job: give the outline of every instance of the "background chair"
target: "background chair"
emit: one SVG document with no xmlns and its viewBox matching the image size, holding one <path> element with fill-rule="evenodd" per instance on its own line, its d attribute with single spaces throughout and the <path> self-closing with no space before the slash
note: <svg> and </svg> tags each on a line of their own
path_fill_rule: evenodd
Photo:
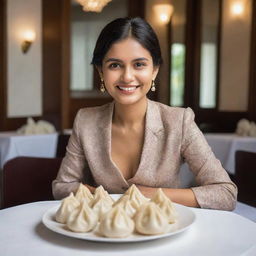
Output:
<svg viewBox="0 0 256 256">
<path fill-rule="evenodd" d="M 66 147 L 68 143 L 70 136 L 69 134 L 59 134 L 58 137 L 57 146 L 56 153 L 56 157 L 64 157 L 66 152 Z"/>
<path fill-rule="evenodd" d="M 251 205 L 256 207 L 256 153 L 252 152 L 240 151 L 236 151 L 235 160 L 235 182 L 238 188 L 238 201 Z"/>
<path fill-rule="evenodd" d="M 3 168 L 3 185 L 2 204 L 2 208 L 4 208 L 26 203 L 37 201 L 47 200 L 51 200 L 53 199 L 51 183 L 56 178 L 62 159 L 63 158 L 47 158 L 25 157 L 18 157 L 8 161 Z"/>
</svg>

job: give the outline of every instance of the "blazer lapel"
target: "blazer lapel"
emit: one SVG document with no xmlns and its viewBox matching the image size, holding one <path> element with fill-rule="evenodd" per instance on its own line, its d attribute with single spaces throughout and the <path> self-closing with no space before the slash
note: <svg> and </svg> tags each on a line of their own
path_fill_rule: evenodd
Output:
<svg viewBox="0 0 256 256">
<path fill-rule="evenodd" d="M 107 179 L 109 183 L 110 184 L 105 186 L 109 191 L 114 190 L 112 191 L 117 191 L 117 188 L 122 188 L 121 192 L 122 191 L 127 188 L 129 187 L 129 185 L 118 168 L 112 160 L 111 153 L 111 140 L 112 126 L 112 122 L 114 107 L 114 102 L 111 102 L 104 112 L 102 112 L 102 120 L 99 126 L 99 128 L 101 131 L 102 136 L 101 141 L 100 153 L 102 157 L 100 161 L 96 163 L 98 170 L 103 167 L 104 164 L 104 175 L 101 176 L 105 180 L 105 184 Z"/>
<path fill-rule="evenodd" d="M 156 170 L 156 166 L 158 161 L 161 156 L 159 150 L 161 147 L 162 140 L 161 139 L 164 129 L 162 121 L 160 112 L 158 106 L 154 101 L 148 100 L 148 104 L 147 108 L 145 128 L 144 143 L 140 163 L 137 171 L 134 176 L 127 181 L 130 183 L 141 183 L 142 180 L 147 180 L 151 182 L 154 181 L 154 170 Z"/>
<path fill-rule="evenodd" d="M 101 184 L 109 191 L 120 191 L 120 193 L 127 189 L 131 183 L 143 184 L 142 180 L 153 186 L 152 182 L 156 180 L 157 173 L 156 173 L 158 164 L 161 157 L 161 146 L 164 140 L 161 137 L 164 130 L 160 112 L 157 103 L 148 100 L 147 110 L 145 122 L 145 134 L 143 148 L 139 166 L 134 176 L 130 180 L 125 180 L 121 172 L 112 160 L 111 155 L 111 137 L 112 121 L 114 106 L 114 102 L 110 103 L 107 107 L 102 110 L 100 117 L 100 121 L 99 125 L 95 124 L 96 130 L 92 132 L 94 142 L 89 149 L 91 157 L 88 158 L 95 160 L 90 162 L 90 166 L 96 183 Z"/>
</svg>

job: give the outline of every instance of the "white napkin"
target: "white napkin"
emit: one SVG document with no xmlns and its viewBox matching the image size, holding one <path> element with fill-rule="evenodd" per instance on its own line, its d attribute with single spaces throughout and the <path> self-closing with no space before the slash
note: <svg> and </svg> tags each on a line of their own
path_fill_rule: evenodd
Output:
<svg viewBox="0 0 256 256">
<path fill-rule="evenodd" d="M 247 136 L 256 137 L 256 124 L 254 122 L 250 122 L 250 121 L 246 119 L 242 119 L 238 122 L 236 130 L 236 134 L 237 134 L 241 136 Z"/>
<path fill-rule="evenodd" d="M 46 121 L 42 120 L 40 120 L 37 122 L 35 122 L 32 118 L 28 118 L 27 120 L 27 124 L 23 125 L 22 127 L 17 130 L 17 133 L 26 135 L 33 134 L 45 134 L 52 133 L 56 132 L 56 130 L 54 126 L 50 123 Z"/>
</svg>

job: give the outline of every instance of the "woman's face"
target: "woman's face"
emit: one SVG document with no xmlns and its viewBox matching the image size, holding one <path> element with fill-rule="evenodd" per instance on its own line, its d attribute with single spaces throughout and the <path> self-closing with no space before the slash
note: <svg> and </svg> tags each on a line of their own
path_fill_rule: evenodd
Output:
<svg viewBox="0 0 256 256">
<path fill-rule="evenodd" d="M 112 45 L 103 60 L 102 67 L 100 74 L 104 80 L 105 86 L 108 92 L 113 98 L 117 102 L 121 104 L 132 104 L 146 99 L 146 95 L 150 89 L 152 82 L 156 77 L 159 68 L 153 66 L 153 61 L 149 51 L 142 46 L 139 42 L 132 38 L 127 38 Z"/>
</svg>

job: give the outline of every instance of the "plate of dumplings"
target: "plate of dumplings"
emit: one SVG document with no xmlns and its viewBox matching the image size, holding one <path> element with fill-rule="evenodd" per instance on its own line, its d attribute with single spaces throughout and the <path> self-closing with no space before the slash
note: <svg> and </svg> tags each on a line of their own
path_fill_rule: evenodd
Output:
<svg viewBox="0 0 256 256">
<path fill-rule="evenodd" d="M 49 209 L 43 216 L 42 221 L 47 228 L 55 232 L 66 236 L 85 240 L 103 242 L 135 242 L 152 240 L 166 237 L 174 235 L 184 231 L 192 226 L 196 218 L 195 214 L 190 208 L 174 203 L 167 197 L 160 187 L 151 199 L 145 197 L 134 184 L 122 195 L 116 194 L 111 195 L 101 186 L 97 187 L 93 195 L 88 188 L 81 183 L 75 194 L 71 193 L 68 197 L 64 198 L 59 204 Z"/>
</svg>

